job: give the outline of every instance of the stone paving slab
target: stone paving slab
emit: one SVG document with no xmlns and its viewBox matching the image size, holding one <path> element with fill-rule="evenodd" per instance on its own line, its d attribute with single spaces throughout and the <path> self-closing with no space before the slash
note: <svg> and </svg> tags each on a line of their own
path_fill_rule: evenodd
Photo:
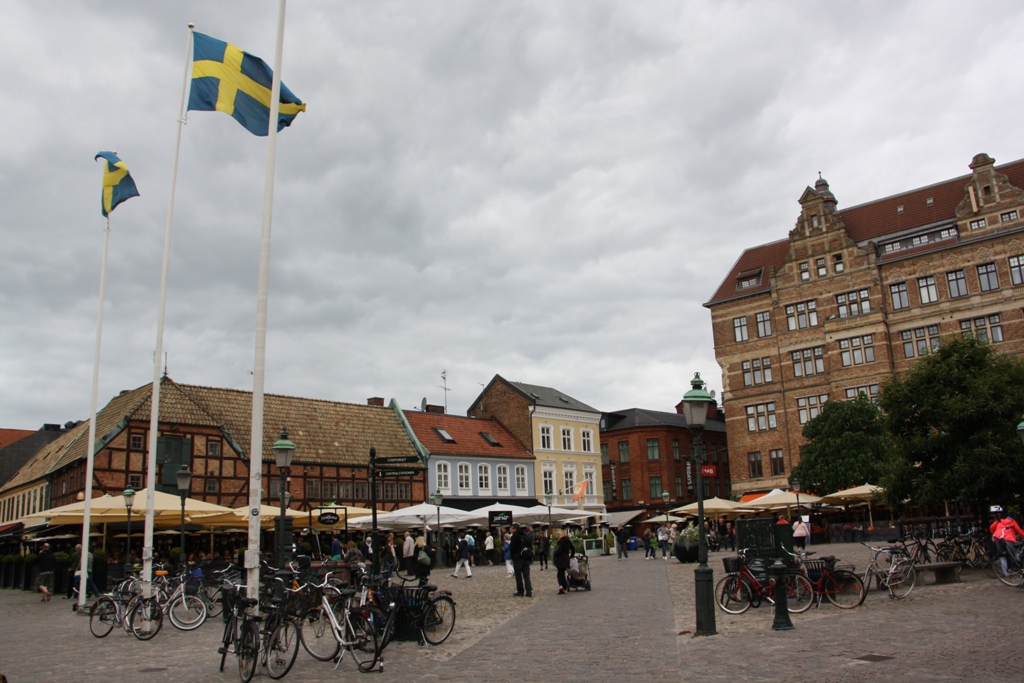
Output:
<svg viewBox="0 0 1024 683">
<path fill-rule="evenodd" d="M 388 647 L 385 674 L 359 674 L 347 659 L 337 671 L 301 652 L 287 680 L 308 682 L 349 680 L 364 676 L 409 681 L 539 681 L 562 680 L 617 681 L 634 679 L 703 683 L 786 680 L 820 683 L 853 683 L 901 678 L 911 681 L 1019 681 L 1024 661 L 1018 635 L 1024 623 L 1024 591 L 1009 588 L 979 572 L 964 570 L 962 583 L 917 587 L 906 601 L 890 601 L 885 591 L 872 591 L 861 608 L 845 611 L 826 605 L 793 617 L 794 631 L 771 631 L 772 614 L 765 606 L 735 617 L 716 611 L 719 636 L 694 638 L 693 566 L 632 556 L 624 562 L 611 557 L 592 558 L 593 591 L 557 596 L 554 570 L 533 570 L 534 599 L 513 598 L 514 582 L 506 578 L 504 567 L 475 567 L 473 579 L 453 579 L 445 573 L 434 573 L 434 583 L 454 591 L 459 615 L 452 638 L 438 648 L 398 642 Z M 86 618 L 72 615 L 68 601 L 41 603 L 35 594 L 0 589 L 0 668 L 13 682 L 107 683 L 118 680 L 200 683 L 238 681 L 231 658 L 224 673 L 217 671 L 220 624 L 215 619 L 194 633 L 178 632 L 167 623 L 156 639 L 143 643 L 117 630 L 103 640 L 91 636 Z M 817 548 L 863 569 L 869 552 L 857 544 L 834 544 Z M 722 552 L 709 559 L 717 580 L 722 575 Z"/>
</svg>

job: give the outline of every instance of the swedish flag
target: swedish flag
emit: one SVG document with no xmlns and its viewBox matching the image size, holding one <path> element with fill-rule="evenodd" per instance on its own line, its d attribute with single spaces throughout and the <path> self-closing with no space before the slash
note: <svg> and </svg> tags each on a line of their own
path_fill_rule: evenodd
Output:
<svg viewBox="0 0 1024 683">
<path fill-rule="evenodd" d="M 268 134 L 272 80 L 273 72 L 262 60 L 225 42 L 194 32 L 193 75 L 187 110 L 206 111 L 219 111 L 229 114 L 253 134 L 264 137 Z M 278 131 L 289 125 L 299 112 L 305 111 L 306 106 L 281 82 L 278 124 Z"/>
<path fill-rule="evenodd" d="M 102 214 L 105 218 L 122 202 L 132 197 L 140 196 L 135 184 L 125 164 L 114 152 L 102 151 L 95 155 L 94 160 L 102 157 L 105 161 L 101 207 Z"/>
</svg>

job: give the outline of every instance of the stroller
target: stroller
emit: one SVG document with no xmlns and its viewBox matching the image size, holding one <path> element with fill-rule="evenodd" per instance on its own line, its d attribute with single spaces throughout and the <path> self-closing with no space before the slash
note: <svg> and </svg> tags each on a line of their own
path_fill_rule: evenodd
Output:
<svg viewBox="0 0 1024 683">
<path fill-rule="evenodd" d="M 578 555 L 572 557 L 570 561 L 570 567 L 566 574 L 569 589 L 591 591 L 591 586 L 589 567 L 589 561 L 586 555 Z"/>
</svg>

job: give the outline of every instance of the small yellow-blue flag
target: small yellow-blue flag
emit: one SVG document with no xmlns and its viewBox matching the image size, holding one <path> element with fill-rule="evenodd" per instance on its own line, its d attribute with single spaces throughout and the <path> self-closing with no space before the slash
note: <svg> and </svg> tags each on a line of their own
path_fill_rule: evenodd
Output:
<svg viewBox="0 0 1024 683">
<path fill-rule="evenodd" d="M 223 41 L 195 32 L 192 80 L 187 110 L 219 111 L 229 114 L 254 135 L 268 136 L 273 71 L 263 60 Z M 281 82 L 277 131 L 289 126 L 299 112 L 305 111 L 306 105 Z"/>
<path fill-rule="evenodd" d="M 122 202 L 132 197 L 140 196 L 134 181 L 129 173 L 126 165 L 114 152 L 106 151 L 101 151 L 93 159 L 103 158 L 105 163 L 101 204 L 102 215 L 106 217 Z"/>
</svg>

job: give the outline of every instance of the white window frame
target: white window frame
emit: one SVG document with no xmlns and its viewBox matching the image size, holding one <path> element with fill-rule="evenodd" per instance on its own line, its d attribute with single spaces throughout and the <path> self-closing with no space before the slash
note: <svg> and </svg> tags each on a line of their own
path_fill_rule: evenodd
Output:
<svg viewBox="0 0 1024 683">
<path fill-rule="evenodd" d="M 583 475 L 584 479 L 587 483 L 586 495 L 595 495 L 596 489 L 596 468 L 594 464 L 590 463 L 584 463 L 583 468 Z"/>
<path fill-rule="evenodd" d="M 443 493 L 451 493 L 450 478 L 450 464 L 446 461 L 438 461 L 435 465 L 435 481 L 437 489 Z"/>
<path fill-rule="evenodd" d="M 575 462 L 569 463 L 567 462 L 562 464 L 563 484 L 563 495 L 572 495 L 572 492 L 577 482 L 576 476 L 577 471 Z"/>
<path fill-rule="evenodd" d="M 528 486 L 526 465 L 516 465 L 514 469 L 516 490 L 515 495 L 528 495 Z"/>
<path fill-rule="evenodd" d="M 472 495 L 472 468 L 470 463 L 464 462 L 457 463 L 457 473 L 458 493 L 461 495 Z M 467 484 L 463 487 L 463 481 Z"/>
<path fill-rule="evenodd" d="M 553 426 L 549 425 L 540 425 L 540 448 L 544 450 L 553 450 Z"/>
<path fill-rule="evenodd" d="M 583 429 L 581 432 L 581 447 L 583 452 L 591 453 L 594 452 L 593 447 L 593 431 L 589 429 Z"/>
<path fill-rule="evenodd" d="M 543 465 L 542 475 L 543 495 L 556 495 L 555 478 L 555 467 L 553 463 Z"/>
<path fill-rule="evenodd" d="M 573 452 L 573 431 L 571 427 L 561 427 L 560 432 L 562 451 Z"/>
<path fill-rule="evenodd" d="M 509 493 L 509 466 L 507 465 L 501 464 L 496 466 L 496 481 L 498 493 Z"/>
<path fill-rule="evenodd" d="M 485 493 L 490 494 L 492 490 L 491 486 L 490 465 L 488 464 L 478 464 L 477 468 L 478 488 L 479 495 L 483 495 Z"/>
</svg>

